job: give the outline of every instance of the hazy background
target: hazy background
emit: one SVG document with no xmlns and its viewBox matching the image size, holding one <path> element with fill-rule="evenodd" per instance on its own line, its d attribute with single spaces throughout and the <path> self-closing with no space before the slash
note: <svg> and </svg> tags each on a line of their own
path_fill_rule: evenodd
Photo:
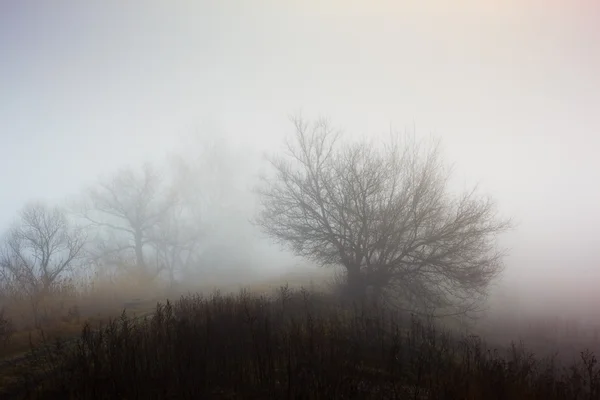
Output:
<svg viewBox="0 0 600 400">
<path fill-rule="evenodd" d="M 504 283 L 511 291 L 511 297 L 539 309 L 555 303 L 571 310 L 597 304 L 600 279 L 600 50 L 600 3 L 589 1 L 346 1 L 336 0 L 302 1 L 32 1 L 0 0 L 0 227 L 7 226 L 25 201 L 36 198 L 58 201 L 79 192 L 83 186 L 120 166 L 163 157 L 169 151 L 183 148 L 182 135 L 224 135 L 246 155 L 233 166 L 241 189 L 259 172 L 261 151 L 276 149 L 292 127 L 287 116 L 301 110 L 308 116 L 325 115 L 352 134 L 385 134 L 390 128 L 416 130 L 418 135 L 435 134 L 443 139 L 447 161 L 455 163 L 458 182 L 480 183 L 482 190 L 494 195 L 503 214 L 514 217 L 517 228 L 503 239 L 510 249 Z"/>
</svg>

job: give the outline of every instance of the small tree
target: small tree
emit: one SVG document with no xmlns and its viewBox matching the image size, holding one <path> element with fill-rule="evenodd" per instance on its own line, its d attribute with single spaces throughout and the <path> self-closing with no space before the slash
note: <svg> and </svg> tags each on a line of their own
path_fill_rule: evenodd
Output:
<svg viewBox="0 0 600 400">
<path fill-rule="evenodd" d="M 351 144 L 340 143 L 341 135 L 323 120 L 310 124 L 300 119 L 294 119 L 295 139 L 286 143 L 286 156 L 269 158 L 274 174 L 265 178 L 258 190 L 261 200 L 261 210 L 256 220 L 266 233 L 298 255 L 306 257 L 321 265 L 340 265 L 344 267 L 347 281 L 346 292 L 355 299 L 364 296 L 370 286 L 378 297 L 395 298 L 411 304 L 413 309 L 428 310 L 456 307 L 461 314 L 472 308 L 486 292 L 489 284 L 502 270 L 502 253 L 496 249 L 496 236 L 509 227 L 509 223 L 497 218 L 494 205 L 490 199 L 477 196 L 474 190 L 455 196 L 448 192 L 449 172 L 441 162 L 438 142 L 428 147 L 413 137 L 393 135 L 388 143 L 379 144 L 362 142 Z"/>
<path fill-rule="evenodd" d="M 83 230 L 71 228 L 64 212 L 59 207 L 50 207 L 41 203 L 31 203 L 23 208 L 20 214 L 20 219 L 8 233 L 5 241 L 0 250 L 0 266 L 3 278 L 19 293 L 24 293 L 31 299 L 35 314 L 37 314 L 37 306 L 41 300 L 51 292 L 54 284 L 72 268 L 82 255 L 82 251 L 86 238 Z"/>
</svg>

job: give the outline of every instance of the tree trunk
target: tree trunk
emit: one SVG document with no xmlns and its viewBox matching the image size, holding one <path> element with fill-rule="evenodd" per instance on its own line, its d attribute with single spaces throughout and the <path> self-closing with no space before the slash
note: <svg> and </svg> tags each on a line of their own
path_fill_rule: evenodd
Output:
<svg viewBox="0 0 600 400">
<path fill-rule="evenodd" d="M 383 295 L 383 290 L 390 285 L 390 275 L 383 269 L 377 268 L 373 270 L 370 270 L 365 278 L 366 286 L 371 286 L 371 298 L 374 302 L 378 302 L 382 299 Z"/>
<path fill-rule="evenodd" d="M 50 290 L 52 283 L 51 279 L 45 274 L 42 277 L 42 286 L 40 291 L 40 295 L 42 296 L 46 296 L 50 291 Z"/>
<path fill-rule="evenodd" d="M 344 297 L 348 300 L 353 301 L 359 301 L 363 300 L 366 294 L 366 285 L 365 278 L 361 271 L 359 266 L 353 265 L 346 265 L 346 283 L 343 292 Z"/>
<path fill-rule="evenodd" d="M 144 260 L 143 251 L 142 236 L 141 232 L 136 232 L 135 237 L 135 244 L 136 262 L 138 267 L 145 268 L 145 264 Z"/>
</svg>

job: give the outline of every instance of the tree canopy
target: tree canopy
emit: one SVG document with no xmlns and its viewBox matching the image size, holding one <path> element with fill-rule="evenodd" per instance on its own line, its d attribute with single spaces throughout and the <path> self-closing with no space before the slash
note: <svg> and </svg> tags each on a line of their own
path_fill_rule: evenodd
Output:
<svg viewBox="0 0 600 400">
<path fill-rule="evenodd" d="M 498 217 L 495 205 L 491 198 L 479 195 L 475 189 L 454 195 L 448 188 L 450 171 L 442 161 L 439 142 L 427 142 L 408 135 L 392 134 L 387 142 L 342 142 L 342 135 L 324 119 L 309 123 L 299 117 L 293 120 L 295 131 L 293 139 L 287 141 L 284 155 L 269 158 L 273 173 L 264 179 L 258 190 L 261 200 L 261 210 L 256 221 L 268 235 L 294 252 L 324 266 L 339 265 L 346 269 L 347 293 L 354 297 L 364 296 L 370 286 L 378 297 L 395 298 L 416 308 L 429 310 L 456 306 L 465 311 L 486 293 L 488 285 L 502 270 L 502 252 L 497 247 L 497 236 L 509 227 L 509 222 Z"/>
</svg>

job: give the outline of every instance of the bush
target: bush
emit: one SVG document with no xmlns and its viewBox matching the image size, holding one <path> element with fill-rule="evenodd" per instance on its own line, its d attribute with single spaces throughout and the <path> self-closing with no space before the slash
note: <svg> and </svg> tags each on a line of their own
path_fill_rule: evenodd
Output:
<svg viewBox="0 0 600 400">
<path fill-rule="evenodd" d="M 0 311 L 0 343 L 3 347 L 7 345 L 11 337 L 14 332 L 14 327 L 11 319 L 6 316 L 5 310 L 3 307 Z"/>
</svg>

